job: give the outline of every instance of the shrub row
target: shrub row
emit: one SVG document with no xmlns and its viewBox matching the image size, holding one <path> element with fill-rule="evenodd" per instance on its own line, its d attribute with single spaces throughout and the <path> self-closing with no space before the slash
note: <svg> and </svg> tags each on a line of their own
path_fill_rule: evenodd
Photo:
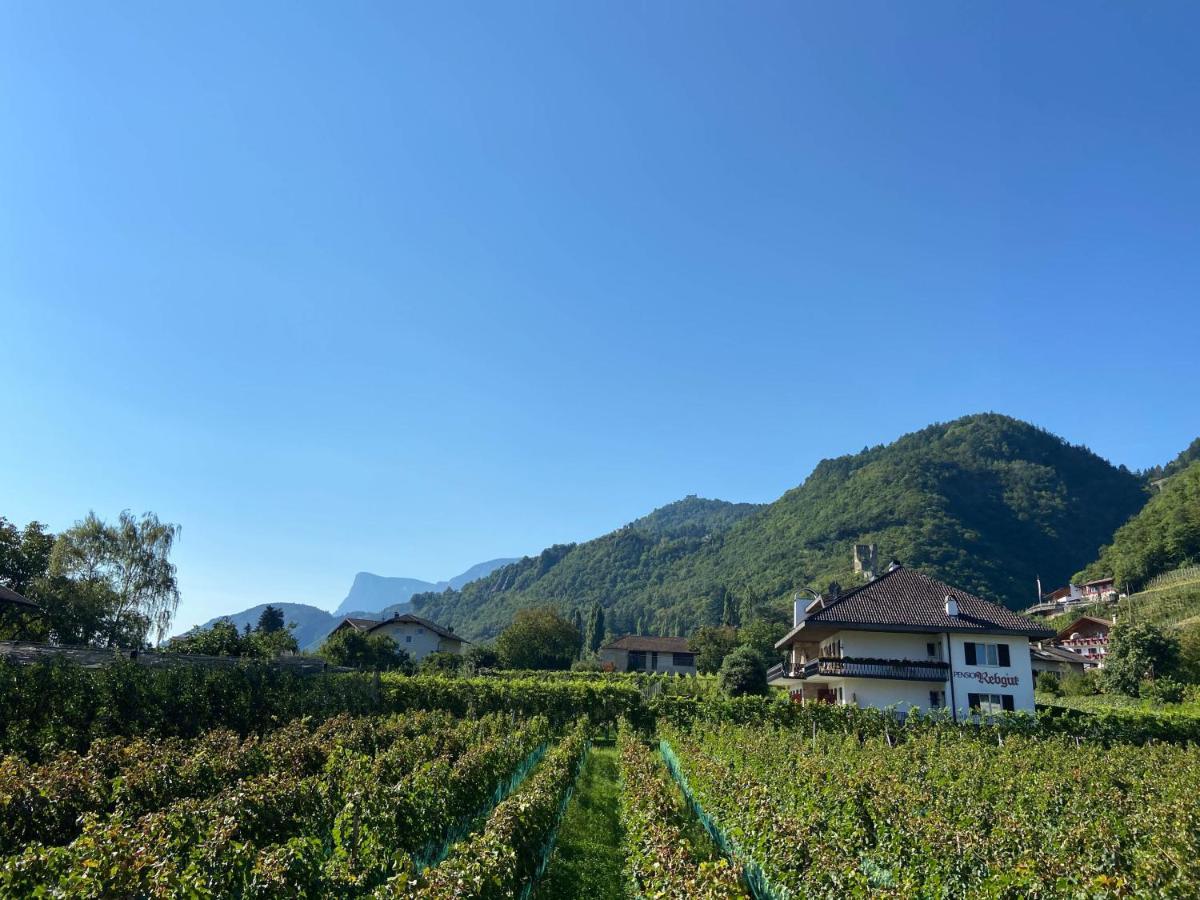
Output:
<svg viewBox="0 0 1200 900">
<path fill-rule="evenodd" d="M 395 878 L 377 892 L 376 897 L 403 897 L 427 900 L 492 900 L 496 898 L 515 898 L 539 875 L 552 848 L 554 835 L 589 745 L 587 725 L 581 721 L 549 752 L 535 771 L 517 791 L 494 809 L 481 832 L 457 844 L 442 863 L 422 873 L 417 880 Z"/>
<path fill-rule="evenodd" d="M 84 815 L 100 816 L 115 812 L 128 819 L 149 813 L 179 799 L 205 797 L 240 779 L 262 774 L 274 769 L 316 775 L 334 749 L 373 754 L 400 740 L 408 740 L 425 732 L 445 732 L 457 723 L 446 713 L 438 712 L 386 718 L 337 716 L 315 726 L 310 720 L 296 720 L 263 738 L 240 738 L 230 730 L 216 729 L 194 740 L 171 738 L 159 740 L 108 738 L 95 741 L 87 755 L 65 750 L 34 766 L 14 755 L 0 759 L 0 856 L 15 852 L 23 845 L 35 841 L 49 846 L 66 843 L 78 835 Z"/>
<path fill-rule="evenodd" d="M 509 760 L 528 753 L 546 739 L 548 727 L 543 718 L 514 729 L 506 716 L 495 716 L 475 721 L 449 721 L 404 740 L 397 740 L 373 755 L 335 744 L 315 773 L 308 767 L 282 767 L 236 781 L 210 797 L 182 799 L 147 815 L 87 816 L 80 836 L 64 847 L 32 845 L 0 866 L 0 896 L 32 896 L 37 889 L 71 897 L 149 896 L 237 897 L 347 895 L 362 887 L 377 866 L 406 865 L 403 848 L 421 845 L 434 834 L 435 822 L 446 823 L 464 804 L 453 805 L 455 763 L 474 757 L 471 750 L 484 744 L 512 751 L 494 755 Z M 388 819 L 367 820 L 359 800 L 368 789 L 391 799 Z M 386 850 L 372 857 L 372 829 L 391 827 Z M 475 790 L 474 803 L 481 804 L 488 798 L 477 781 L 461 778 L 458 787 Z M 480 773 L 496 771 L 483 765 L 472 768 Z"/>
<path fill-rule="evenodd" d="M 678 791 L 670 780 L 658 755 L 652 752 L 628 728 L 622 728 L 618 738 L 622 786 L 621 811 L 627 872 L 640 897 L 676 900 L 718 900 L 747 896 L 741 877 L 741 869 L 720 858 L 709 860 L 699 853 L 687 836 L 689 830 L 685 812 L 681 809 Z"/>
<path fill-rule="evenodd" d="M 898 743 L 825 731 L 818 734 L 706 723 L 704 728 L 663 730 L 697 801 L 744 855 L 764 871 L 775 896 L 832 897 L 860 896 L 1113 897 L 1193 897 L 1200 872 L 1200 747 L 1077 744 L 1066 737 L 1034 738 L 1013 733 L 988 743 L 951 729 L 927 730 Z"/>
</svg>

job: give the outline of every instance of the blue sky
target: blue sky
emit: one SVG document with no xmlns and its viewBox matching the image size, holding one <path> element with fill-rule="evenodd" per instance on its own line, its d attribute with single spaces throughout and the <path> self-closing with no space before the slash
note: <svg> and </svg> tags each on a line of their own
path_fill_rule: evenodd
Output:
<svg viewBox="0 0 1200 900">
<path fill-rule="evenodd" d="M 1036 3 L 258 3 L 8 3 L 0 7 L 0 381 L 0 516 L 63 528 L 84 514 L 150 509 L 181 525 L 179 626 L 269 600 L 336 605 L 357 570 L 439 579 L 489 557 L 533 553 L 553 542 L 587 539 L 685 494 L 767 502 L 801 481 L 817 462 L 962 413 L 993 409 L 1031 420 L 1132 468 L 1166 461 L 1200 433 L 1196 348 L 1200 327 L 1200 61 L 1196 4 Z"/>
</svg>

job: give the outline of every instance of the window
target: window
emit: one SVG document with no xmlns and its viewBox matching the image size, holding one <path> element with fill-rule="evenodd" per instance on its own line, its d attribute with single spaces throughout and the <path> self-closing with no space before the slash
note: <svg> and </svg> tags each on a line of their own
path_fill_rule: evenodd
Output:
<svg viewBox="0 0 1200 900">
<path fill-rule="evenodd" d="M 927 656 L 934 659 L 938 654 L 938 645 L 930 641 L 927 645 Z"/>
<path fill-rule="evenodd" d="M 934 690 L 929 692 L 929 706 L 931 709 L 940 708 L 945 705 L 944 696 L 944 691 Z"/>
<path fill-rule="evenodd" d="M 694 653 L 672 653 L 672 662 L 675 667 L 692 667 L 695 665 Z"/>
<path fill-rule="evenodd" d="M 646 655 L 644 651 L 630 651 L 628 655 L 627 671 L 644 671 L 646 667 Z"/>
<path fill-rule="evenodd" d="M 1015 710 L 1014 699 L 1012 695 L 968 693 L 968 706 L 983 715 L 996 715 L 1002 712 L 1011 712 Z"/>
<path fill-rule="evenodd" d="M 998 667 L 1011 667 L 1010 650 L 1008 644 L 1001 644 L 970 642 L 964 642 L 964 649 L 965 660 L 967 665 L 974 665 Z"/>
<path fill-rule="evenodd" d="M 651 660 L 651 665 L 650 667 L 652 671 L 657 671 L 658 667 L 658 659 L 659 655 L 657 651 L 652 651 Z"/>
<path fill-rule="evenodd" d="M 406 643 L 411 643 L 412 641 L 412 635 L 406 635 L 405 638 Z"/>
<path fill-rule="evenodd" d="M 828 658 L 841 658 L 843 655 L 843 649 L 841 639 L 828 642 L 821 647 L 821 656 Z"/>
</svg>

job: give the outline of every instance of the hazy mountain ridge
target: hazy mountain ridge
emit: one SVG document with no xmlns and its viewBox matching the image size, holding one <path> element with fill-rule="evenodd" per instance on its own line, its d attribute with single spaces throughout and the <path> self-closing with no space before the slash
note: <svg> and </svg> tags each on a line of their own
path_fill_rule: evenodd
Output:
<svg viewBox="0 0 1200 900">
<path fill-rule="evenodd" d="M 404 604 L 416 593 L 439 592 L 451 588 L 457 589 L 470 582 L 486 576 L 496 569 L 515 561 L 515 558 L 499 558 L 473 565 L 464 572 L 447 580 L 433 583 L 414 578 L 381 576 L 366 572 L 357 573 L 347 596 L 334 611 L 334 615 L 339 617 L 355 613 L 378 613 L 386 608 Z"/>
<path fill-rule="evenodd" d="M 851 546 L 858 542 L 877 542 L 883 564 L 891 555 L 957 585 L 1018 608 L 1034 601 L 1037 576 L 1047 585 L 1063 583 L 1109 539 L 1117 527 L 1141 509 L 1148 496 L 1139 477 L 1034 425 L 988 412 L 933 425 L 889 443 L 819 463 L 810 476 L 773 503 L 714 518 L 713 512 L 739 505 L 688 498 L 586 543 L 550 547 L 456 590 L 413 595 L 412 604 L 421 613 L 474 638 L 494 635 L 521 606 L 550 603 L 567 610 L 599 602 L 607 608 L 612 632 L 632 630 L 639 621 L 660 634 L 685 633 L 718 617 L 726 592 L 741 600 L 767 602 L 782 610 L 792 591 L 805 586 L 824 587 L 833 577 L 851 584 Z"/>
</svg>

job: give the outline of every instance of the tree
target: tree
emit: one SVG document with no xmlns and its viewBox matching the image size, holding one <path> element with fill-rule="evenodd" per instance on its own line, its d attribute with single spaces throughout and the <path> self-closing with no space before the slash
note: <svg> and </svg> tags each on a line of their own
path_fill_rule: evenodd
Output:
<svg viewBox="0 0 1200 900">
<path fill-rule="evenodd" d="M 587 627 L 586 648 L 594 654 L 599 650 L 603 643 L 605 628 L 605 613 L 603 607 L 597 602 L 591 608 Z"/>
<path fill-rule="evenodd" d="M 116 523 L 105 523 L 92 512 L 57 538 L 51 555 L 50 574 L 87 581 L 107 583 L 115 596 L 116 604 L 111 616 L 117 620 L 125 620 L 131 615 L 144 616 L 147 626 L 141 637 L 142 643 L 152 628 L 160 642 L 168 632 L 179 601 L 175 566 L 170 561 L 170 553 L 180 532 L 179 525 L 161 522 L 155 514 L 147 512 L 139 519 L 127 510 L 121 513 Z"/>
<path fill-rule="evenodd" d="M 571 623 L 576 628 L 580 635 L 580 642 L 577 648 L 576 657 L 581 658 L 584 648 L 584 640 L 585 630 L 581 611 L 579 607 L 575 607 L 572 612 Z"/>
<path fill-rule="evenodd" d="M 520 609 L 515 615 L 512 623 L 497 637 L 496 646 L 502 666 L 509 669 L 567 669 L 574 658 L 580 635 L 573 625 L 550 607 Z"/>
<path fill-rule="evenodd" d="M 346 627 L 338 630 L 327 637 L 317 654 L 335 665 L 371 670 L 412 672 L 414 667 L 410 655 L 398 646 L 392 638 L 382 634 L 369 634 L 350 627 Z"/>
<path fill-rule="evenodd" d="M 718 682 L 721 689 L 727 696 L 760 695 L 766 694 L 768 690 L 766 671 L 762 658 L 751 647 L 738 647 L 726 656 L 719 671 Z"/>
<path fill-rule="evenodd" d="M 703 674 L 712 674 L 719 670 L 725 658 L 737 645 L 737 634 L 735 629 L 722 626 L 706 626 L 697 630 L 689 640 L 689 647 L 696 656 L 696 663 L 698 671 Z"/>
<path fill-rule="evenodd" d="M 732 594 L 726 593 L 724 597 L 721 624 L 728 627 L 735 627 L 739 625 L 739 620 L 737 602 Z"/>
<path fill-rule="evenodd" d="M 482 645 L 474 645 L 464 655 L 464 666 L 467 671 L 474 673 L 484 669 L 494 669 L 499 667 L 499 655 L 493 647 Z"/>
<path fill-rule="evenodd" d="M 419 674 L 444 675 L 457 675 L 462 669 L 464 662 L 464 657 L 459 654 L 450 652 L 434 652 L 423 658 L 418 665 Z"/>
<path fill-rule="evenodd" d="M 1180 661 L 1179 674 L 1184 680 L 1194 683 L 1200 683 L 1200 621 L 1192 621 L 1183 627 L 1179 635 L 1180 651 Z"/>
<path fill-rule="evenodd" d="M 266 634 L 284 629 L 285 625 L 285 619 L 283 611 L 280 609 L 268 604 L 261 612 L 256 625 L 256 631 Z"/>
<path fill-rule="evenodd" d="M 0 584 L 26 596 L 32 593 L 35 582 L 46 575 L 55 538 L 45 530 L 45 526 L 35 521 L 29 523 L 21 530 L 0 516 Z"/>
<path fill-rule="evenodd" d="M 243 639 L 245 644 L 245 655 L 261 658 L 275 658 L 285 654 L 297 653 L 299 648 L 298 643 L 290 627 L 266 632 L 256 630 L 252 632 Z"/>
<path fill-rule="evenodd" d="M 208 628 L 198 628 L 187 634 L 173 639 L 167 644 L 166 649 L 172 652 L 218 656 L 246 656 L 246 638 L 229 619 L 222 619 L 215 622 Z"/>
<path fill-rule="evenodd" d="M 1142 680 L 1174 675 L 1178 667 L 1180 643 L 1173 637 L 1165 635 L 1156 625 L 1150 623 L 1119 624 L 1112 628 L 1102 676 L 1105 688 L 1108 692 L 1139 696 Z"/>
<path fill-rule="evenodd" d="M 749 647 L 758 652 L 764 663 L 769 665 L 782 660 L 783 653 L 775 649 L 775 643 L 786 635 L 790 627 L 784 622 L 758 618 L 737 630 L 737 640 L 740 645 Z"/>
</svg>

